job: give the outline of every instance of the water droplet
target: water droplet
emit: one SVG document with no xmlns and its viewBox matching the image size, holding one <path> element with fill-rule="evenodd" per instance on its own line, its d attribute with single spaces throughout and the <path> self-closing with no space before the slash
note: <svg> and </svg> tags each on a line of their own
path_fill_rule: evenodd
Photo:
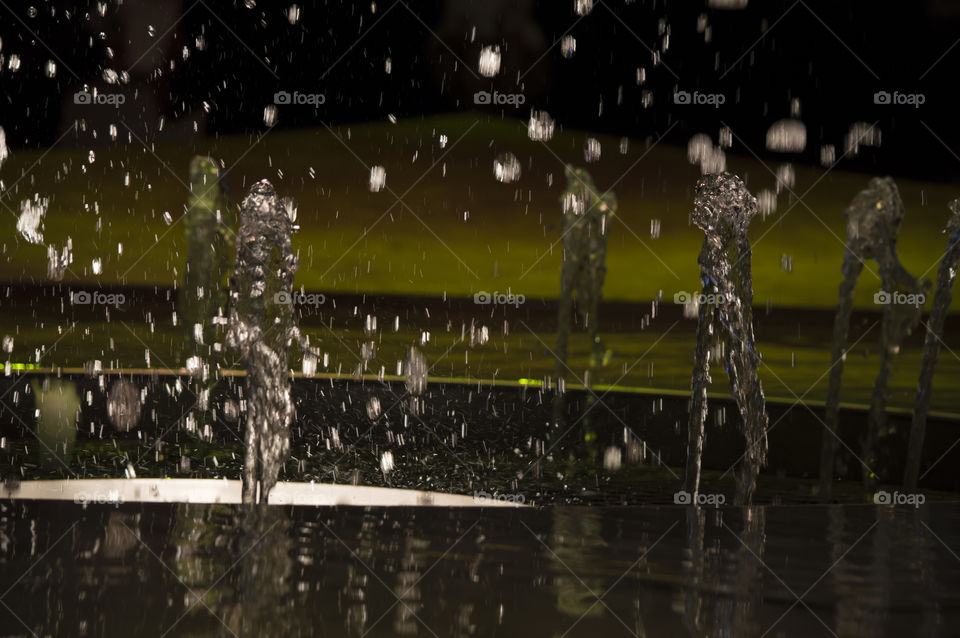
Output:
<svg viewBox="0 0 960 638">
<path fill-rule="evenodd" d="M 45 67 L 45 73 L 46 77 L 51 78 L 55 78 L 57 71 L 57 63 L 53 60 L 47 60 Z"/>
<path fill-rule="evenodd" d="M 381 410 L 380 400 L 376 397 L 370 397 L 367 402 L 366 406 L 366 410 L 368 417 L 372 420 L 376 420 L 380 416 Z"/>
<path fill-rule="evenodd" d="M 572 58 L 576 52 L 576 39 L 571 35 L 566 35 L 561 40 L 561 53 L 564 58 Z"/>
<path fill-rule="evenodd" d="M 610 446 L 605 449 L 603 459 L 604 470 L 613 471 L 621 468 L 622 458 L 621 448 L 615 446 Z"/>
<path fill-rule="evenodd" d="M 268 105 L 264 110 L 264 121 L 265 125 L 269 127 L 273 127 L 276 123 L 277 119 L 277 109 L 275 105 Z"/>
<path fill-rule="evenodd" d="M 766 146 L 768 150 L 780 152 L 788 152 L 799 153 L 805 149 L 807 136 L 806 127 L 802 121 L 794 119 L 782 119 L 771 125 L 767 132 L 766 139 Z"/>
<path fill-rule="evenodd" d="M 548 141 L 553 137 L 554 131 L 554 121 L 546 111 L 532 111 L 528 124 L 528 135 L 531 140 L 536 141 Z"/>
<path fill-rule="evenodd" d="M 506 183 L 513 183 L 519 179 L 521 172 L 521 167 L 517 158 L 511 153 L 502 153 L 495 158 L 493 167 L 495 177 L 499 182 Z"/>
<path fill-rule="evenodd" d="M 384 474 L 388 474 L 390 472 L 394 469 L 394 458 L 392 452 L 387 451 L 382 454 L 380 465 L 381 469 Z"/>
<path fill-rule="evenodd" d="M 405 383 L 407 391 L 414 396 L 418 396 L 426 389 L 428 377 L 428 368 L 425 356 L 416 347 L 411 347 L 409 350 L 403 365 L 405 376 Z"/>
<path fill-rule="evenodd" d="M 601 156 L 601 143 L 595 138 L 587 138 L 584 149 L 584 157 L 586 162 L 595 162 L 599 160 Z"/>
<path fill-rule="evenodd" d="M 287 18 L 290 24 L 293 25 L 297 23 L 300 19 L 300 8 L 297 4 L 293 4 L 288 8 L 287 13 Z"/>
<path fill-rule="evenodd" d="M 578 15 L 583 16 L 587 15 L 593 11 L 594 5 L 594 0 L 575 0 L 575 10 Z"/>
<path fill-rule="evenodd" d="M 830 167 L 836 162 L 836 153 L 834 145 L 823 145 L 820 150 L 820 162 L 823 167 Z"/>
<path fill-rule="evenodd" d="M 481 50 L 479 62 L 479 73 L 485 77 L 493 77 L 499 72 L 501 63 L 501 56 L 499 46 L 486 46 Z"/>
<path fill-rule="evenodd" d="M 372 192 L 379 192 L 385 187 L 386 174 L 385 167 L 381 166 L 374 166 L 370 168 L 369 185 L 369 190 Z"/>
</svg>

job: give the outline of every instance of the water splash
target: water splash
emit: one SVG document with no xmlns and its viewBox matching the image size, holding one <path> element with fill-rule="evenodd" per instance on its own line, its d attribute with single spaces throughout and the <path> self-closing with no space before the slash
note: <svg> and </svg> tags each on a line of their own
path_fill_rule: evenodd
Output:
<svg viewBox="0 0 960 638">
<path fill-rule="evenodd" d="M 599 335 L 599 321 L 598 312 L 606 270 L 606 253 L 611 219 L 618 209 L 614 193 L 600 194 L 588 172 L 569 164 L 564 168 L 568 186 L 562 197 L 564 222 L 563 251 L 556 351 L 557 358 L 556 375 L 558 387 L 554 405 L 554 422 L 558 424 L 562 421 L 565 406 L 564 402 L 571 317 L 575 297 L 578 312 L 584 319 L 591 345 L 589 367 L 583 383 L 589 388 L 607 357 Z M 592 431 L 588 416 L 583 417 L 585 442 L 591 459 L 595 454 L 596 433 Z M 590 393 L 587 404 L 592 405 L 596 398 Z"/>
<path fill-rule="evenodd" d="M 845 211 L 847 247 L 842 266 L 842 279 L 839 289 L 839 303 L 834 325 L 830 377 L 825 412 L 825 426 L 821 447 L 820 480 L 821 499 L 828 500 L 831 494 L 835 459 L 838 440 L 836 432 L 839 408 L 839 397 L 855 286 L 868 258 L 875 260 L 879 267 L 882 290 L 888 294 L 923 295 L 928 287 L 908 273 L 900 263 L 896 253 L 896 243 L 904 213 L 903 205 L 894 181 L 888 177 L 872 179 L 867 187 L 858 194 Z M 885 424 L 885 409 L 887 398 L 887 384 L 893 360 L 904 338 L 919 323 L 923 303 L 884 303 L 881 341 L 880 368 L 874 387 L 868 423 L 868 432 L 863 447 L 862 461 L 865 465 L 863 476 L 865 486 L 870 487 L 874 479 L 871 468 L 875 462 L 875 443 Z"/>
<path fill-rule="evenodd" d="M 931 399 L 933 377 L 947 314 L 952 301 L 952 291 L 960 262 L 960 198 L 952 202 L 950 206 L 952 213 L 947 225 L 948 247 L 941 261 L 927 328 L 917 392 L 916 402 L 912 421 L 904 482 L 905 488 L 916 489 L 925 434 L 926 421 Z"/>
<path fill-rule="evenodd" d="M 706 234 L 699 258 L 702 289 L 692 383 L 692 403 L 690 411 L 685 484 L 684 490 L 695 496 L 698 491 L 707 407 L 707 388 L 711 380 L 709 372 L 711 352 L 719 342 L 723 366 L 728 372 L 731 392 L 740 411 L 746 446 L 736 477 L 736 505 L 746 505 L 751 503 L 759 470 L 766 463 L 767 449 L 765 400 L 758 372 L 761 358 L 755 346 L 752 319 L 752 303 L 751 252 L 747 232 L 750 221 L 758 213 L 758 203 L 738 176 L 728 173 L 707 175 L 699 180 L 692 219 Z"/>
<path fill-rule="evenodd" d="M 49 204 L 49 199 L 40 197 L 39 194 L 35 194 L 33 198 L 21 201 L 21 213 L 17 222 L 17 231 L 29 242 L 35 244 L 43 244 L 43 228 L 42 221 L 47 211 Z"/>
<path fill-rule="evenodd" d="M 230 313 L 227 345 L 241 353 L 247 365 L 245 438 L 246 452 L 243 475 L 243 502 L 248 503 L 266 502 L 268 494 L 276 482 L 281 466 L 289 452 L 290 426 L 294 411 L 290 396 L 289 352 L 292 341 L 301 339 L 292 305 L 292 282 L 299 263 L 291 248 L 292 221 L 268 180 L 262 180 L 251 187 L 242 205 L 237 257 L 230 293 Z"/>
</svg>

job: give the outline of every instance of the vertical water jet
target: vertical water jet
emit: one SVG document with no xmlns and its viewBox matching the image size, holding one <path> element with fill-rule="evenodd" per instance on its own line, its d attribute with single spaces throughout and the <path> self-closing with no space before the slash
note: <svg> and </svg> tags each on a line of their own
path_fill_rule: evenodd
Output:
<svg viewBox="0 0 960 638">
<path fill-rule="evenodd" d="M 222 172 L 211 157 L 195 156 L 190 163 L 190 189 L 185 224 L 188 246 L 183 281 L 178 294 L 178 307 L 184 327 L 193 343 L 192 352 L 197 353 L 201 344 L 209 346 L 214 342 L 214 317 L 226 313 L 230 274 L 236 249 L 234 243 L 236 224 L 235 214 L 229 205 Z"/>
<path fill-rule="evenodd" d="M 568 164 L 565 169 L 567 188 L 562 196 L 563 214 L 563 252 L 556 349 L 557 363 L 556 368 L 557 392 L 554 403 L 554 424 L 563 422 L 565 407 L 565 391 L 571 319 L 575 298 L 578 313 L 583 319 L 590 341 L 591 348 L 584 383 L 588 390 L 595 381 L 597 372 L 607 358 L 599 333 L 599 321 L 598 312 L 606 270 L 605 262 L 610 221 L 617 211 L 617 203 L 614 193 L 599 194 L 592 178 L 587 171 Z M 589 415 L 596 400 L 592 392 L 588 391 L 587 408 L 583 418 L 584 440 L 589 458 L 594 458 L 597 450 L 596 434 L 591 427 Z"/>
<path fill-rule="evenodd" d="M 230 293 L 230 306 L 227 345 L 240 352 L 246 363 L 246 388 L 245 455 L 242 498 L 244 503 L 265 502 L 290 449 L 290 425 L 294 411 L 290 396 L 289 353 L 292 342 L 301 340 L 292 303 L 292 282 L 299 263 L 291 248 L 292 217 L 267 180 L 262 180 L 252 186 L 242 203 L 236 262 Z"/>
<path fill-rule="evenodd" d="M 960 198 L 950 204 L 952 214 L 945 229 L 948 238 L 946 251 L 941 260 L 936 287 L 928 320 L 915 406 L 912 419 L 904 482 L 906 488 L 915 489 L 917 485 L 926 427 L 926 421 L 930 406 L 933 377 L 944 329 L 946 317 L 952 301 L 952 291 L 960 264 Z"/>
<path fill-rule="evenodd" d="M 885 426 L 886 417 L 887 385 L 893 361 L 903 340 L 919 322 L 926 285 L 906 271 L 899 261 L 896 251 L 896 244 L 904 213 L 904 209 L 897 187 L 890 177 L 872 179 L 866 188 L 858 194 L 844 212 L 846 224 L 846 248 L 842 268 L 842 279 L 839 289 L 839 302 L 834 324 L 830 374 L 821 447 L 820 472 L 820 498 L 827 501 L 831 496 L 834 467 L 838 438 L 837 430 L 840 390 L 855 286 L 868 258 L 877 262 L 882 289 L 875 297 L 875 303 L 883 304 L 880 367 L 874 387 L 868 421 L 868 431 L 862 448 L 863 482 L 869 488 L 875 480 L 872 467 L 875 463 L 875 447 L 878 436 Z"/>
<path fill-rule="evenodd" d="M 739 177 L 730 173 L 707 174 L 698 181 L 692 221 L 706 234 L 698 261 L 701 272 L 702 292 L 698 298 L 699 308 L 697 339 L 692 380 L 692 398 L 688 428 L 688 444 L 684 489 L 695 498 L 698 491 L 707 407 L 707 388 L 711 381 L 709 370 L 711 350 L 715 344 L 721 344 L 723 365 L 728 374 L 731 392 L 740 411 L 745 448 L 736 477 L 735 504 L 746 505 L 751 503 L 759 470 L 766 462 L 767 448 L 765 399 L 759 377 L 760 356 L 755 346 L 752 319 L 752 301 L 751 250 L 747 234 L 750 221 L 758 211 L 758 203 Z"/>
</svg>

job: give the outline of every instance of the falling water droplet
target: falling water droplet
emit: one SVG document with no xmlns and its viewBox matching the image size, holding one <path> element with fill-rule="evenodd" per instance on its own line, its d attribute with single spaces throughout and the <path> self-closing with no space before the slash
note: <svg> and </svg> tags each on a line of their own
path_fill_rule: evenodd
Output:
<svg viewBox="0 0 960 638">
<path fill-rule="evenodd" d="M 495 177 L 499 182 L 506 183 L 513 183 L 519 179 L 521 171 L 521 167 L 517 158 L 511 153 L 502 153 L 495 158 L 493 167 Z"/>
<path fill-rule="evenodd" d="M 501 63 L 501 56 L 499 46 L 486 46 L 481 50 L 479 62 L 479 73 L 485 77 L 493 77 L 499 72 Z"/>
<path fill-rule="evenodd" d="M 276 123 L 277 119 L 277 109 L 275 105 L 268 105 L 264 110 L 264 117 L 263 117 L 265 125 L 269 127 L 273 127 Z"/>
<path fill-rule="evenodd" d="M 584 157 L 586 162 L 595 162 L 599 160 L 601 155 L 601 143 L 595 138 L 588 138 L 585 144 L 584 151 Z"/>
<path fill-rule="evenodd" d="M 531 140 L 536 141 L 548 141 L 553 138 L 554 130 L 554 121 L 546 111 L 532 111 L 530 117 L 528 124 L 528 135 Z"/>
<path fill-rule="evenodd" d="M 381 166 L 372 166 L 370 170 L 369 183 L 369 190 L 372 192 L 379 192 L 385 187 L 386 174 L 385 167 Z"/>
</svg>

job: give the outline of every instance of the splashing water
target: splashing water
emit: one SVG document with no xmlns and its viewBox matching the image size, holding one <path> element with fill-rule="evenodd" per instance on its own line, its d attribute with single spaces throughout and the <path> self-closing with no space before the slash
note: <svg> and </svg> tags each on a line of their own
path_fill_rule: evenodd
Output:
<svg viewBox="0 0 960 638">
<path fill-rule="evenodd" d="M 268 494 L 275 484 L 282 464 L 289 453 L 290 425 L 294 411 L 290 396 L 289 367 L 289 351 L 292 340 L 300 338 L 292 303 L 292 284 L 298 261 L 291 248 L 292 222 L 268 180 L 262 180 L 251 187 L 242 205 L 237 257 L 230 293 L 230 315 L 227 345 L 243 354 L 247 369 L 246 396 L 247 410 L 245 432 L 246 453 L 243 474 L 243 503 L 266 502 Z"/>
<path fill-rule="evenodd" d="M 404 363 L 405 381 L 406 389 L 411 395 L 418 396 L 422 394 L 426 388 L 428 379 L 428 365 L 425 357 L 416 347 L 410 347 Z"/>
<path fill-rule="evenodd" d="M 617 202 L 614 193 L 600 194 L 591 177 L 587 171 L 568 164 L 565 169 L 567 188 L 562 197 L 564 223 L 563 238 L 563 255 L 556 349 L 557 361 L 556 371 L 557 389 L 554 405 L 554 423 L 559 424 L 563 419 L 565 406 L 564 395 L 566 377 L 569 370 L 567 363 L 571 317 L 575 298 L 578 312 L 584 318 L 591 345 L 591 353 L 584 383 L 589 388 L 607 357 L 599 335 L 599 321 L 598 312 L 606 270 L 605 264 L 610 222 L 617 209 Z M 592 431 L 589 416 L 583 417 L 584 437 L 590 457 L 595 455 L 596 433 Z M 595 400 L 592 393 L 588 397 L 588 411 Z"/>
<path fill-rule="evenodd" d="M 923 303 L 889 303 L 881 295 L 920 295 L 916 299 L 925 298 L 926 284 L 911 276 L 898 261 L 896 243 L 904 213 L 902 201 L 894 181 L 887 177 L 872 179 L 867 187 L 858 194 L 845 211 L 847 247 L 842 266 L 842 278 L 839 290 L 839 303 L 834 325 L 830 377 L 825 412 L 825 426 L 821 447 L 820 480 L 821 499 L 830 499 L 838 439 L 836 433 L 839 409 L 839 397 L 855 286 L 867 259 L 874 259 L 879 266 L 882 290 L 875 298 L 875 302 L 883 304 L 880 368 L 874 387 L 862 457 L 864 485 L 869 488 L 875 479 L 870 468 L 875 464 L 875 443 L 886 422 L 887 384 L 893 360 L 904 338 L 919 322 Z"/>
<path fill-rule="evenodd" d="M 915 406 L 911 428 L 904 482 L 905 487 L 915 489 L 917 484 L 926 426 L 926 421 L 931 399 L 933 377 L 937 358 L 944 331 L 945 320 L 952 300 L 952 291 L 960 264 L 960 198 L 952 202 L 950 206 L 952 213 L 947 225 L 948 248 L 941 261 L 926 334 Z"/>
<path fill-rule="evenodd" d="M 47 266 L 47 274 L 49 278 L 55 281 L 61 281 L 69 264 L 73 263 L 72 244 L 72 238 L 68 237 L 65 247 L 58 253 L 57 247 L 51 244 L 47 246 L 48 265 Z"/>
<path fill-rule="evenodd" d="M 736 504 L 750 505 L 759 470 L 766 462 L 767 448 L 765 399 L 758 373 L 761 358 L 755 346 L 752 319 L 752 301 L 751 252 L 747 232 L 750 221 L 758 213 L 758 203 L 738 176 L 728 173 L 704 176 L 698 183 L 692 220 L 706 234 L 699 258 L 704 303 L 700 303 L 689 426 L 686 471 L 684 490 L 694 496 L 698 492 L 707 406 L 711 351 L 719 340 L 723 368 L 727 370 L 732 394 L 740 411 L 746 446 L 736 477 Z"/>
<path fill-rule="evenodd" d="M 17 231 L 29 242 L 35 244 L 43 244 L 43 234 L 42 221 L 47 211 L 50 201 L 46 198 L 41 198 L 36 193 L 33 198 L 21 201 L 21 213 L 17 223 Z"/>
</svg>

